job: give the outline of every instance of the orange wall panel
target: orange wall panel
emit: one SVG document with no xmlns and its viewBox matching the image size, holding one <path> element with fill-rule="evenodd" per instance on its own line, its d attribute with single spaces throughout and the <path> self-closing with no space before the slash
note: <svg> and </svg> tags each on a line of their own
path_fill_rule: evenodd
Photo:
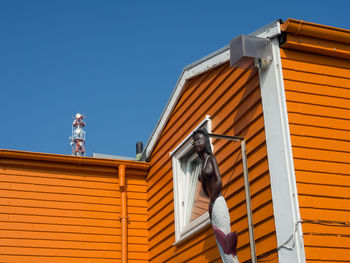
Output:
<svg viewBox="0 0 350 263">
<path fill-rule="evenodd" d="M 350 202 L 350 141 L 350 64 L 348 60 L 303 52 L 290 49 L 282 48 L 281 53 L 288 114 L 297 184 L 301 217 L 303 221 L 302 225 L 306 258 L 308 262 L 344 262 L 349 260 L 350 250 L 349 234 Z"/>
<path fill-rule="evenodd" d="M 45 159 L 46 154 L 38 154 L 37 161 L 28 157 L 29 153 L 16 153 L 21 157 L 15 158 L 0 157 L 0 261 L 1 262 L 120 262 L 121 252 L 120 194 L 117 167 L 101 166 L 91 166 L 87 170 L 85 165 L 54 162 Z M 143 167 L 128 169 L 126 165 L 127 201 L 127 206 L 129 218 L 128 225 L 128 254 L 129 262 L 148 262 L 147 195 L 145 178 L 148 170 Z M 56 159 L 67 159 L 75 157 L 55 156 Z"/>
</svg>

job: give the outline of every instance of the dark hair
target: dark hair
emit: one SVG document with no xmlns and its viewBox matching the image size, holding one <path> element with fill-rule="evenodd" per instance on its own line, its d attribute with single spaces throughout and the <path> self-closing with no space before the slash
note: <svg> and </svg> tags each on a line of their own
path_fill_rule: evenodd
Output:
<svg viewBox="0 0 350 263">
<path fill-rule="evenodd" d="M 209 138 L 209 135 L 206 129 L 202 128 L 200 128 L 196 130 L 192 133 L 192 139 L 194 139 L 195 135 L 199 133 L 203 134 L 205 137 L 206 151 L 208 154 L 212 154 L 212 151 Z"/>
</svg>

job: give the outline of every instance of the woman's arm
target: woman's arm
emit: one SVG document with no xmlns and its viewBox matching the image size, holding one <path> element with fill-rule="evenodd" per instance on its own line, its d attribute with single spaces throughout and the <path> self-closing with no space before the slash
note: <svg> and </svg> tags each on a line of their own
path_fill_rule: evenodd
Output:
<svg viewBox="0 0 350 263">
<path fill-rule="evenodd" d="M 211 203 L 212 201 L 213 203 L 220 194 L 222 189 L 222 181 L 218 166 L 216 159 L 214 155 L 211 155 L 210 158 L 211 163 L 213 167 L 213 176 L 211 179 L 212 181 L 210 185 L 212 188 L 210 199 Z"/>
<path fill-rule="evenodd" d="M 222 182 L 221 177 L 216 159 L 214 155 L 211 155 L 210 159 L 213 169 L 213 175 L 210 181 L 211 193 L 210 197 L 209 210 L 209 215 L 211 221 L 212 215 L 212 210 L 214 203 L 216 199 L 220 194 L 222 189 Z"/>
<path fill-rule="evenodd" d="M 204 176 L 203 177 L 202 171 L 203 170 L 201 170 L 198 177 L 199 182 L 201 183 L 202 189 L 205 194 L 205 195 L 209 197 L 209 196 L 208 192 L 206 188 L 206 184 L 208 183 Z"/>
<path fill-rule="evenodd" d="M 200 180 L 202 188 L 202 189 L 206 196 L 209 197 L 209 194 L 207 190 L 206 185 L 208 183 L 204 178 L 203 180 L 203 176 L 201 182 Z"/>
</svg>

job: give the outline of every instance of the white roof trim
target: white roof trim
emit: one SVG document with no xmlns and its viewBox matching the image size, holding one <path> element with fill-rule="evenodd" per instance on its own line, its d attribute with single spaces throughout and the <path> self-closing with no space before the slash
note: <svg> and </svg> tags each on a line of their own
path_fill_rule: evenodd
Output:
<svg viewBox="0 0 350 263">
<path fill-rule="evenodd" d="M 185 67 L 182 72 L 173 92 L 158 122 L 149 140 L 148 141 L 143 153 L 142 159 L 147 160 L 152 152 L 157 142 L 160 135 L 164 128 L 167 121 L 181 94 L 185 84 L 187 80 L 193 77 L 218 66 L 230 60 L 230 51 L 229 46 L 226 46 L 209 55 Z M 263 37 L 270 38 L 280 34 L 280 29 L 278 20 L 273 22 L 254 32 L 251 35 L 259 37 Z"/>
</svg>

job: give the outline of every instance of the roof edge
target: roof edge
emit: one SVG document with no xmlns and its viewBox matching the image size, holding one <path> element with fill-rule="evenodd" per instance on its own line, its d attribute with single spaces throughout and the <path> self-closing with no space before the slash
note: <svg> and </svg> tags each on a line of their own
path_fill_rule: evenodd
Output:
<svg viewBox="0 0 350 263">
<path fill-rule="evenodd" d="M 116 167 L 120 165 L 125 165 L 126 167 L 143 170 L 148 170 L 150 164 L 143 162 L 137 161 L 123 160 L 107 159 L 101 158 L 85 157 L 64 155 L 33 152 L 22 151 L 12 150 L 0 149 L 0 159 L 5 159 L 3 158 L 11 159 L 28 160 L 39 161 L 54 162 L 64 164 L 89 165 L 111 167 Z"/>
<path fill-rule="evenodd" d="M 350 30 L 329 26 L 313 23 L 295 19 L 289 18 L 281 26 L 281 31 L 286 32 L 297 35 L 301 35 L 310 36 L 317 38 L 324 39 L 350 44 Z"/>
</svg>

